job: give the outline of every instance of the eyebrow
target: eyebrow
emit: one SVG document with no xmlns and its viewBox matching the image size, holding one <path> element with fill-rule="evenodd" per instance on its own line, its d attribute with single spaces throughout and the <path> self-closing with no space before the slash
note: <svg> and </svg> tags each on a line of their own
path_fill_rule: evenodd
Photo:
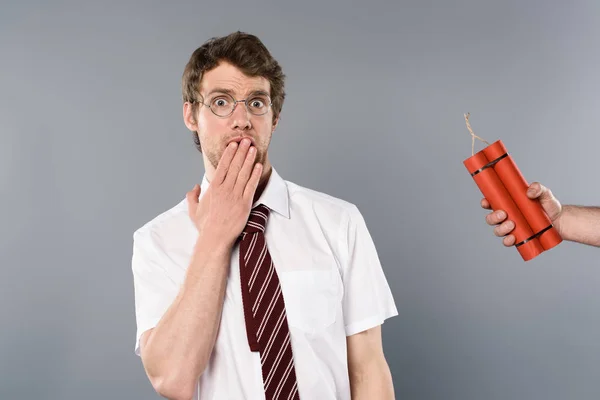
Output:
<svg viewBox="0 0 600 400">
<path fill-rule="evenodd" d="M 206 97 L 208 97 L 213 94 L 216 93 L 222 93 L 230 95 L 231 97 L 235 97 L 234 94 L 233 90 L 225 88 L 216 88 L 207 93 Z M 250 92 L 249 91 L 248 97 L 254 95 L 265 95 L 270 97 L 270 94 L 265 91 L 262 89 L 255 89 Z"/>
</svg>

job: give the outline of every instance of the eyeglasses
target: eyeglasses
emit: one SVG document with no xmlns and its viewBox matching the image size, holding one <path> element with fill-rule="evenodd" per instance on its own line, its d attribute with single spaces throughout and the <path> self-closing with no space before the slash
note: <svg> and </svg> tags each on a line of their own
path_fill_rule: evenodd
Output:
<svg viewBox="0 0 600 400">
<path fill-rule="evenodd" d="M 258 116 L 266 114 L 270 109 L 272 102 L 269 96 L 265 94 L 256 94 L 246 99 L 236 100 L 231 96 L 227 94 L 219 94 L 210 99 L 208 104 L 201 100 L 197 102 L 207 107 L 216 115 L 220 117 L 227 117 L 233 113 L 238 103 L 244 103 L 247 111 L 254 115 Z"/>
</svg>

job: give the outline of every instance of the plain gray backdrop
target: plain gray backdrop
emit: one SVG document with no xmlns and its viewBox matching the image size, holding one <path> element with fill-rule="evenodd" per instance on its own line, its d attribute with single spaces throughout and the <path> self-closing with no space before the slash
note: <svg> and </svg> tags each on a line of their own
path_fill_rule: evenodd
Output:
<svg viewBox="0 0 600 400">
<path fill-rule="evenodd" d="M 469 111 L 474 132 L 491 142 L 502 138 L 527 180 L 544 182 L 564 204 L 599 204 L 598 157 L 600 118 L 600 2 L 445 0 L 383 1 L 187 1 L 67 1 L 3 1 L 0 10 L 0 195 L 2 217 L 0 267 L 0 399 L 158 399 L 144 373 L 140 359 L 134 355 L 135 325 L 131 256 L 133 231 L 180 200 L 202 177 L 204 165 L 181 118 L 180 76 L 191 53 L 208 38 L 240 30 L 258 35 L 281 63 L 287 76 L 287 100 L 269 152 L 274 165 L 285 179 L 354 202 L 363 213 L 376 244 L 400 314 L 383 325 L 384 344 L 398 399 L 454 400 L 507 399 L 597 399 L 600 395 L 600 249 L 566 242 L 526 264 L 514 248 L 505 248 L 484 220 L 480 192 L 461 162 L 471 154 L 471 140 L 462 115 Z"/>
</svg>

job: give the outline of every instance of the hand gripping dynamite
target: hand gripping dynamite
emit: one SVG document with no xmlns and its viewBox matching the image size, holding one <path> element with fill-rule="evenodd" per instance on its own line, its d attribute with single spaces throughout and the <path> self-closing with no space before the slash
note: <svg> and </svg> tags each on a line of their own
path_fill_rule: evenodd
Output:
<svg viewBox="0 0 600 400">
<path fill-rule="evenodd" d="M 465 114 L 467 127 L 472 136 L 472 156 L 464 160 L 463 163 L 474 180 L 483 195 L 488 201 L 493 211 L 504 210 L 507 214 L 506 220 L 514 221 L 515 227 L 511 233 L 515 236 L 515 246 L 524 261 L 528 261 L 561 243 L 562 239 L 543 209 L 538 199 L 531 199 L 527 197 L 526 193 L 529 186 L 502 141 L 498 140 L 491 144 L 474 134 L 469 123 L 469 114 Z M 489 145 L 477 153 L 474 153 L 474 145 L 475 137 Z"/>
</svg>

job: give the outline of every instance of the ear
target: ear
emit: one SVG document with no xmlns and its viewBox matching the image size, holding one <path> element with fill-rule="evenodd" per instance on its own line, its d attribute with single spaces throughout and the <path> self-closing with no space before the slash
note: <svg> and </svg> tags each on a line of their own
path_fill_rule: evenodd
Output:
<svg viewBox="0 0 600 400">
<path fill-rule="evenodd" d="M 193 104 L 189 102 L 185 102 L 183 105 L 183 116 L 184 122 L 186 126 L 190 131 L 194 131 L 194 132 L 198 131 L 198 127 L 197 118 L 193 111 Z"/>
<path fill-rule="evenodd" d="M 273 123 L 272 130 L 272 134 L 275 131 L 278 125 L 280 118 L 281 117 L 277 117 Z"/>
</svg>

